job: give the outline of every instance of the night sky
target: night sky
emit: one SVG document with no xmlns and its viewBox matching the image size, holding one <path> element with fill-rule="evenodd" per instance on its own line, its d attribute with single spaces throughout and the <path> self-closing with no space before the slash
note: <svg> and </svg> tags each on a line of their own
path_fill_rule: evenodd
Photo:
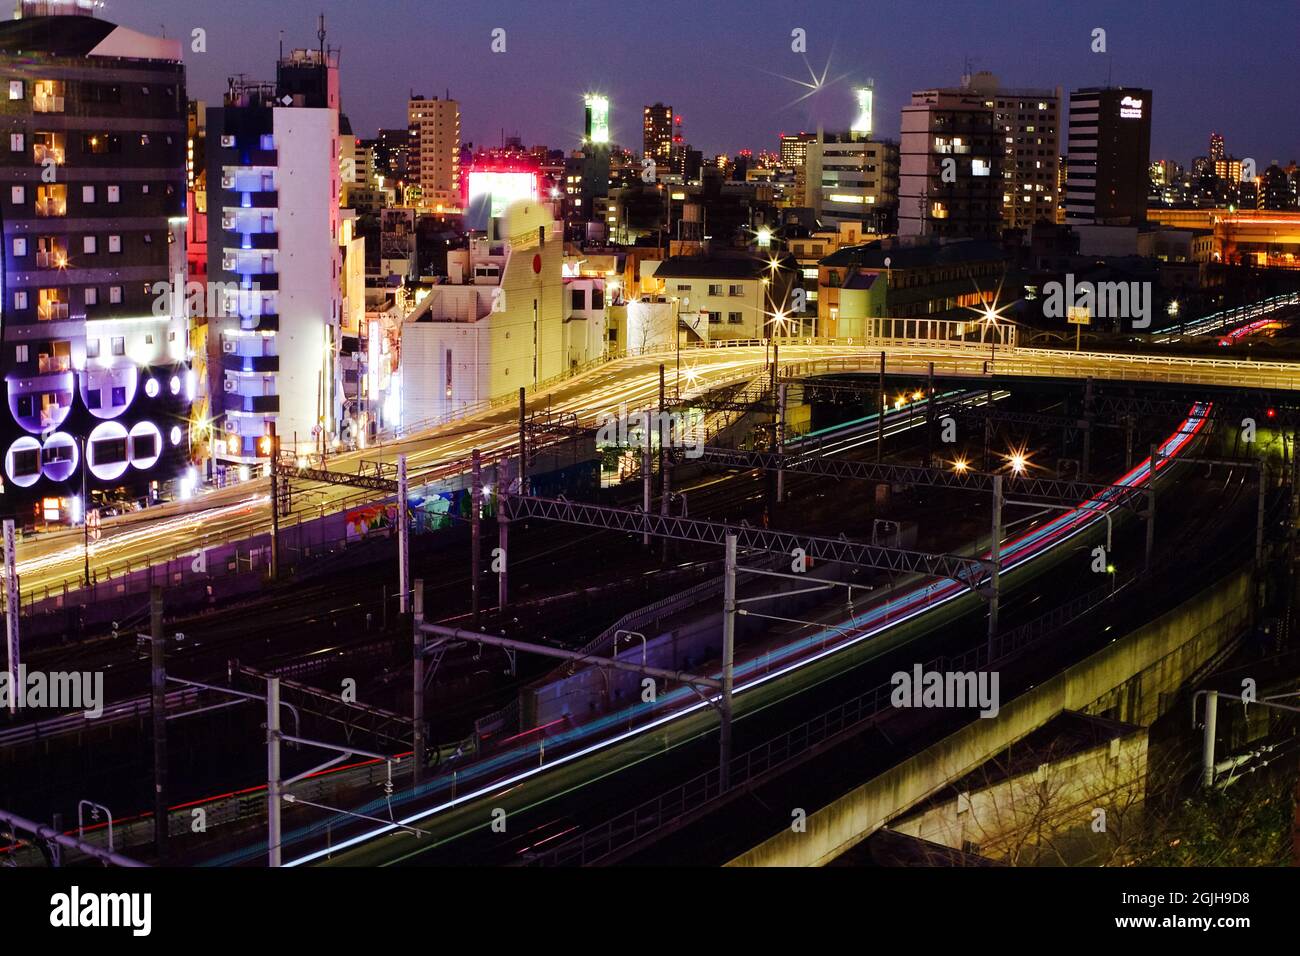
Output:
<svg viewBox="0 0 1300 956">
<path fill-rule="evenodd" d="M 316 45 L 316 15 L 324 11 L 329 43 L 342 48 L 342 103 L 358 135 L 371 136 L 378 127 L 404 126 L 407 91 L 442 96 L 448 88 L 461 104 L 463 138 L 487 146 L 516 133 L 527 143 L 572 149 L 581 135 L 582 92 L 595 90 L 611 96 L 614 140 L 639 152 L 641 107 L 659 100 L 684 116 L 686 140 L 709 155 L 744 148 L 774 148 L 782 131 L 846 128 L 854 113 L 850 85 L 874 78 L 877 136 L 897 137 L 900 109 L 913 89 L 958 85 L 966 61 L 998 75 L 1004 87 L 1075 87 L 1111 83 L 1151 88 L 1154 99 L 1152 157 L 1184 162 L 1207 151 L 1210 130 L 1223 131 L 1229 153 L 1255 158 L 1259 166 L 1300 157 L 1300 90 L 1295 79 L 1300 39 L 1300 5 L 1293 0 L 1193 0 L 1060 2 L 1056 0 L 927 0 L 920 2 L 881 0 L 660 0 L 649 2 L 574 0 L 273 0 L 108 0 L 103 17 L 148 32 L 187 37 L 196 25 L 207 30 L 207 53 L 186 53 L 190 94 L 218 102 L 229 74 L 272 80 L 280 30 L 287 48 Z M 825 87 L 792 106 L 808 90 L 775 74 L 810 81 L 809 67 L 827 79 Z M 807 31 L 807 60 L 791 50 L 791 29 Z M 1107 54 L 1090 52 L 1092 28 L 1106 28 Z M 506 29 L 506 53 L 491 53 L 491 31 Z"/>
</svg>

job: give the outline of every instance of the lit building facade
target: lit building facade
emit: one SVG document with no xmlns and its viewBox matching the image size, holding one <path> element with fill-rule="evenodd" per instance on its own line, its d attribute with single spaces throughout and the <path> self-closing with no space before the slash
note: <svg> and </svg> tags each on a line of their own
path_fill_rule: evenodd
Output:
<svg viewBox="0 0 1300 956">
<path fill-rule="evenodd" d="M 1003 188 L 1002 168 L 1004 151 L 991 97 L 969 88 L 914 91 L 910 104 L 902 108 L 900 145 L 899 234 L 905 236 L 989 238 L 999 236 L 1002 224 Z"/>
<path fill-rule="evenodd" d="M 258 466 L 265 462 L 258 440 L 265 435 L 278 434 L 283 448 L 319 449 L 328 446 L 338 433 L 342 409 L 337 370 L 341 341 L 342 251 L 338 132 L 338 63 L 335 51 L 296 50 L 280 63 L 276 84 L 232 84 L 223 108 L 208 110 L 209 209 L 215 220 L 209 231 L 209 274 L 223 294 L 219 314 L 209 318 L 211 349 L 217 353 L 209 379 L 218 434 L 212 445 L 219 466 Z"/>
<path fill-rule="evenodd" d="M 1067 224 L 1139 225 L 1145 222 L 1149 188 L 1150 140 L 1153 95 L 1150 90 L 1131 88 L 1086 88 L 1070 93 L 1068 151 L 1069 162 L 1065 204 Z"/>
<path fill-rule="evenodd" d="M 184 299 L 170 293 L 185 278 L 187 100 L 180 42 L 150 36 L 82 14 L 70 3 L 63 15 L 25 16 L 0 23 L 0 68 L 5 96 L 0 97 L 0 117 L 8 149 L 0 148 L 3 285 L 0 294 L 7 413 L 2 419 L 6 511 L 21 521 L 79 522 L 89 497 L 143 497 L 186 475 L 189 434 L 187 418 L 196 383 L 189 366 Z M 22 4 L 20 14 L 48 12 L 48 5 Z"/>
<path fill-rule="evenodd" d="M 459 198 L 461 141 L 459 103 L 449 98 L 442 99 L 417 96 L 408 101 L 408 115 L 412 153 L 408 161 L 408 174 L 421 188 L 421 204 L 430 208 L 440 205 L 452 208 Z"/>
</svg>

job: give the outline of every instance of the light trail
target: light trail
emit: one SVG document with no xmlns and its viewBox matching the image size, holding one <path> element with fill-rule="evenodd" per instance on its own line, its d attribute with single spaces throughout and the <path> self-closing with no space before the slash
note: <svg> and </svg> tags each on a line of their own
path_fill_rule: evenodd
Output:
<svg viewBox="0 0 1300 956">
<path fill-rule="evenodd" d="M 735 666 L 733 696 L 740 695 L 859 644 L 966 594 L 967 585 L 946 579 L 921 585 L 876 605 L 842 624 L 827 628 Z M 653 706 L 682 705 L 643 724 L 586 744 L 576 751 L 556 756 L 547 763 L 522 770 L 427 809 L 419 810 L 395 822 L 286 862 L 285 866 L 299 866 L 333 854 L 569 764 L 712 706 L 716 698 L 701 701 L 690 688 L 682 687 L 662 696 Z M 1125 473 L 1116 483 L 1068 512 L 1000 546 L 1003 574 L 1009 573 L 1103 520 L 1124 488 L 1141 487 L 1153 478 L 1150 457 Z M 1211 404 L 1197 402 L 1179 428 L 1161 443 L 1158 471 L 1169 467 L 1206 425 Z M 457 781 L 462 783 L 537 757 L 536 748 L 502 753 L 479 763 L 456 768 Z M 626 711 L 603 717 L 547 739 L 552 751 L 565 745 L 579 743 L 629 719 Z M 310 837 L 326 825 L 318 823 L 285 836 L 284 843 Z M 228 855 L 229 863 L 261 851 L 255 850 Z M 425 786 L 426 791 L 451 782 L 441 777 Z M 832 639 L 854 630 L 860 632 L 832 643 Z M 769 669 L 763 674 L 755 673 L 761 666 Z M 419 795 L 413 792 L 403 803 Z M 366 804 L 361 813 L 374 808 Z M 775 660 L 779 669 L 770 670 Z"/>
</svg>

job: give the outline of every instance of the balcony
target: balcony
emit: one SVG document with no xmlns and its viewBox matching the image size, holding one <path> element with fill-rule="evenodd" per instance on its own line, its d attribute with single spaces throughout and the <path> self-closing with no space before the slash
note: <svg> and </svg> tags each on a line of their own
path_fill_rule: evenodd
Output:
<svg viewBox="0 0 1300 956">
<path fill-rule="evenodd" d="M 240 328 L 244 331 L 257 331 L 261 332 L 278 331 L 279 327 L 279 314 L 264 314 L 257 316 L 240 316 Z"/>
<path fill-rule="evenodd" d="M 66 303 L 52 302 L 45 302 L 38 305 L 37 313 L 39 321 L 66 321 L 69 317 L 69 305 Z"/>
<path fill-rule="evenodd" d="M 61 95 L 36 95 L 33 99 L 33 111 L 37 113 L 61 113 L 65 112 L 65 98 Z"/>
<path fill-rule="evenodd" d="M 70 371 L 71 367 L 71 360 L 69 355 L 54 355 L 40 354 L 38 361 L 38 373 L 43 374 L 59 373 Z"/>
<path fill-rule="evenodd" d="M 280 409 L 279 396 L 249 396 L 231 395 L 227 403 L 227 409 L 256 414 L 278 414 Z"/>
<path fill-rule="evenodd" d="M 35 164 L 42 165 L 49 163 L 56 165 L 63 165 L 65 161 L 65 151 L 63 147 L 37 144 L 33 148 L 33 159 Z"/>
<path fill-rule="evenodd" d="M 51 268 L 62 269 L 67 267 L 67 254 L 65 249 L 56 248 L 47 252 L 38 252 L 36 255 L 36 264 L 38 268 L 46 269 Z"/>
<path fill-rule="evenodd" d="M 243 233 L 226 226 L 223 241 L 223 247 L 228 250 L 252 249 L 257 250 L 271 250 L 278 249 L 278 231 L 268 231 Z"/>
<path fill-rule="evenodd" d="M 66 216 L 66 200 L 50 199 L 43 200 L 37 199 L 34 205 L 35 215 L 39 217 L 62 217 Z"/>
<path fill-rule="evenodd" d="M 272 373 L 279 371 L 279 356 L 273 355 L 267 355 L 255 356 L 223 353 L 221 359 L 222 370 L 238 373 Z"/>
</svg>

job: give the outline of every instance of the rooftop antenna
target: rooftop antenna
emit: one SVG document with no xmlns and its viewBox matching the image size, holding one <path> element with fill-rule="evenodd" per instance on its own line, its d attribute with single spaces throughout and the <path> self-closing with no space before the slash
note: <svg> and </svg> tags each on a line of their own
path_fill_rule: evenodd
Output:
<svg viewBox="0 0 1300 956">
<path fill-rule="evenodd" d="M 320 47 L 321 61 L 324 62 L 325 43 L 326 33 L 324 22 L 324 15 L 323 12 L 318 15 L 318 30 L 317 35 Z"/>
</svg>

